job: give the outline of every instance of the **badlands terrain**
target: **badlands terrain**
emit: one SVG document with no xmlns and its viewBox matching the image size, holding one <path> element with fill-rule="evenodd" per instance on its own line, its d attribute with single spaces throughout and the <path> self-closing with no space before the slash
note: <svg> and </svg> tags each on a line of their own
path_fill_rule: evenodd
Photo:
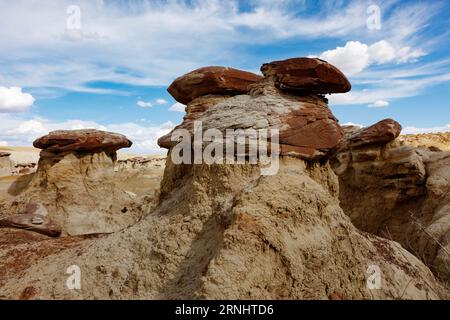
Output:
<svg viewBox="0 0 450 320">
<path fill-rule="evenodd" d="M 168 90 L 177 101 L 187 105 L 185 118 L 177 128 L 194 134 L 194 121 L 202 121 L 202 130 L 215 129 L 222 133 L 229 129 L 279 129 L 279 171 L 273 175 L 262 175 L 264 165 L 260 163 L 226 164 L 177 164 L 172 161 L 177 145 L 170 134 L 159 138 L 158 145 L 168 150 L 168 157 L 127 155 L 124 151 L 133 143 L 124 135 L 94 130 L 55 131 L 34 141 L 34 147 L 0 147 L 0 298 L 5 299 L 449 299 L 450 292 L 450 133 L 401 135 L 402 125 L 392 119 L 374 119 L 374 124 L 365 128 L 341 126 L 329 108 L 326 95 L 351 91 L 351 84 L 338 69 L 320 59 L 297 58 L 264 64 L 260 75 L 225 67 L 209 67 L 198 69 L 175 80 Z M 81 271 L 81 288 L 69 288 L 67 283 L 72 265 Z M 378 285 L 370 286 L 374 271 L 381 281 Z"/>
</svg>

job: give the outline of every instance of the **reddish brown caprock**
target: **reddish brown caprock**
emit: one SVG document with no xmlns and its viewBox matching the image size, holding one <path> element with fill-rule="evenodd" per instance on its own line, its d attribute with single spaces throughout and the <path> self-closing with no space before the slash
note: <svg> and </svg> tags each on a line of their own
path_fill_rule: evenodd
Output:
<svg viewBox="0 0 450 320">
<path fill-rule="evenodd" d="M 341 143 L 344 135 L 342 130 L 337 120 L 333 115 L 327 105 L 319 99 L 314 99 L 311 97 L 303 102 L 303 107 L 290 112 L 281 120 L 287 127 L 280 132 L 281 154 L 297 154 L 302 158 L 308 160 L 314 160 L 322 158 L 329 152 Z"/>
<path fill-rule="evenodd" d="M 400 135 L 402 128 L 400 124 L 396 121 L 391 119 L 385 119 L 369 127 L 361 129 L 348 138 L 347 142 L 347 146 L 352 148 L 359 147 L 364 145 L 377 144 L 384 144 L 389 142 L 395 139 Z"/>
<path fill-rule="evenodd" d="M 272 62 L 265 64 L 261 67 L 261 71 L 265 76 L 274 78 L 276 87 L 284 90 L 310 92 L 322 94 L 340 93 L 344 93 L 351 90 L 351 84 L 343 73 L 338 69 L 324 60 L 313 58 L 293 58 L 285 60 Z"/>
<path fill-rule="evenodd" d="M 63 130 L 50 132 L 49 134 L 34 141 L 33 146 L 53 153 L 72 152 L 92 152 L 92 153 L 104 151 L 109 152 L 113 152 L 122 148 L 129 148 L 133 143 L 123 135 L 115 133 L 108 132 L 91 129 L 86 129 L 84 130 Z"/>
<path fill-rule="evenodd" d="M 213 66 L 209 67 L 204 67 L 193 71 L 178 78 L 169 86 L 168 91 L 174 98 L 177 101 L 183 104 L 187 104 L 199 97 L 210 94 L 227 95 L 233 96 L 247 93 L 250 85 L 262 79 L 261 76 L 248 72 L 227 67 Z"/>
</svg>

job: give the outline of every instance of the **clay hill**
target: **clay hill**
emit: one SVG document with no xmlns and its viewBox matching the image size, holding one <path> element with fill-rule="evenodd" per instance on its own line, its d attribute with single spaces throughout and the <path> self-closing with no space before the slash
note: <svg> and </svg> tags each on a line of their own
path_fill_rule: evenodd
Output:
<svg viewBox="0 0 450 320">
<path fill-rule="evenodd" d="M 132 144 L 127 138 L 119 134 L 94 131 L 54 132 L 37 140 L 35 146 L 42 149 L 37 171 L 11 189 L 7 200 L 2 203 L 0 238 L 0 299 L 23 299 L 449 299 L 450 183 L 450 153 L 420 146 L 412 146 L 398 139 L 402 126 L 389 118 L 368 128 L 342 127 L 327 105 L 326 94 L 349 92 L 351 86 L 345 75 L 328 63 L 318 59 L 296 58 L 264 64 L 261 69 L 263 76 L 225 67 L 207 67 L 196 70 L 175 80 L 168 90 L 176 100 L 187 105 L 185 118 L 177 128 L 194 134 L 194 121 L 202 121 L 202 131 L 214 129 L 225 137 L 226 129 L 279 129 L 279 171 L 273 175 L 262 175 L 265 165 L 248 160 L 242 164 L 177 164 L 172 161 L 177 145 L 170 134 L 159 139 L 160 146 L 169 150 L 165 164 L 135 158 L 132 163 L 116 161 L 116 151 Z M 164 171 L 158 188 L 134 197 L 125 189 L 128 171 L 138 180 L 149 163 Z M 74 265 L 80 267 L 82 290 L 68 290 L 66 269 Z M 370 286 L 374 270 L 378 269 L 381 283 L 376 289 Z"/>
</svg>

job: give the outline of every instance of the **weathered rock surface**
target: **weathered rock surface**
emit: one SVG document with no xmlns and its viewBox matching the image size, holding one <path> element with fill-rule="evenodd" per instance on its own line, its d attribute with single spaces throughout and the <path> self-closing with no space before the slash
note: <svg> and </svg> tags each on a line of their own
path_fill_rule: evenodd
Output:
<svg viewBox="0 0 450 320">
<path fill-rule="evenodd" d="M 120 134 L 90 129 L 85 129 L 83 130 L 63 130 L 50 132 L 49 134 L 38 139 L 33 143 L 34 147 L 45 150 L 48 153 L 56 154 L 66 152 L 82 152 L 93 153 L 100 152 L 111 153 L 123 148 L 129 148 L 133 143 L 124 136 Z"/>
<path fill-rule="evenodd" d="M 203 132 L 209 129 L 218 129 L 225 138 L 227 129 L 242 130 L 252 129 L 257 130 L 279 130 L 279 138 L 281 154 L 297 156 L 306 160 L 315 160 L 326 157 L 328 153 L 338 146 L 342 140 L 343 136 L 342 130 L 323 98 L 313 94 L 299 96 L 287 95 L 276 88 L 271 78 L 252 85 L 249 94 L 232 97 L 204 97 L 193 101 L 187 108 L 187 114 L 182 124 L 178 126 L 170 133 L 160 138 L 157 143 L 162 147 L 170 149 L 180 141 L 172 141 L 171 138 L 174 131 L 180 129 L 187 129 L 194 138 L 194 121 L 201 121 Z"/>
<path fill-rule="evenodd" d="M 449 279 L 450 263 L 450 201 L 445 190 L 450 190 L 450 169 L 450 153 L 436 153 L 423 149 L 411 147 L 400 140 L 394 140 L 399 131 L 399 126 L 389 121 L 388 125 L 375 125 L 366 129 L 347 131 L 347 137 L 340 150 L 332 162 L 334 171 L 339 175 L 341 207 L 355 225 L 362 230 L 398 241 L 405 247 L 425 262 L 443 279 Z"/>
<path fill-rule="evenodd" d="M 250 85 L 260 80 L 262 77 L 258 75 L 248 72 L 226 67 L 220 67 L 215 66 L 211 67 L 206 67 L 198 69 L 176 79 L 168 88 L 169 93 L 179 102 L 183 104 L 187 104 L 199 97 L 212 94 L 215 95 L 227 95 L 231 96 L 239 94 L 243 94 L 247 93 Z"/>
<path fill-rule="evenodd" d="M 262 65 L 261 72 L 267 77 L 273 78 L 277 87 L 284 90 L 307 92 L 312 92 L 321 94 L 340 93 L 344 93 L 351 90 L 351 84 L 342 72 L 335 67 L 325 61 L 314 58 L 295 58 L 286 60 L 273 62 Z"/>
<path fill-rule="evenodd" d="M 360 129 L 352 132 L 348 131 L 348 135 L 345 140 L 346 146 L 345 144 L 344 148 L 351 149 L 364 146 L 378 144 L 385 144 L 393 140 L 399 136 L 402 129 L 401 125 L 394 120 L 390 119 L 385 119 L 369 127 Z"/>
<path fill-rule="evenodd" d="M 10 157 L 10 153 L 6 152 L 0 152 L 0 177 L 4 176 L 8 176 L 12 174 L 12 165 L 9 155 Z"/>
<path fill-rule="evenodd" d="M 279 129 L 282 153 L 277 174 L 263 177 L 261 164 L 175 164 L 172 160 L 173 145 L 167 136 L 160 139 L 160 143 L 169 149 L 158 205 L 134 224 L 112 234 L 43 241 L 20 240 L 14 247 L 0 245 L 0 298 L 34 297 L 68 299 L 281 299 L 445 299 L 450 297 L 426 265 L 396 242 L 361 231 L 355 227 L 340 207 L 338 180 L 327 160 L 342 144 L 343 132 L 324 100 L 313 91 L 292 94 L 278 88 L 273 77 L 269 76 L 252 85 L 248 93 L 231 97 L 224 95 L 203 96 L 189 102 L 190 111 L 181 126 L 191 131 L 192 119 L 202 120 L 204 130 L 211 128 L 223 132 L 227 129 Z M 66 290 L 68 261 L 82 270 L 83 290 Z M 375 266 L 382 272 L 382 286 L 376 290 L 369 289 L 368 277 Z M 404 166 L 409 170 L 409 165 L 399 160 L 397 169 Z M 43 164 L 54 167 L 49 158 L 44 158 Z M 95 189 L 96 194 L 106 195 L 107 191 Z M 418 164 L 412 171 L 423 172 Z M 351 157 L 345 168 L 354 165 Z M 13 264 L 19 257 L 23 257 L 20 264 Z M 391 176 L 389 185 L 399 178 Z M 49 186 L 58 181 L 47 179 Z"/>
<path fill-rule="evenodd" d="M 30 174 L 36 172 L 37 168 L 37 163 L 22 163 L 14 165 L 13 174 L 18 175 L 25 175 Z"/>
<path fill-rule="evenodd" d="M 129 172 L 130 170 L 137 169 L 143 169 L 159 167 L 164 167 L 165 162 L 166 158 L 162 156 L 160 157 L 156 156 L 154 157 L 135 157 L 123 160 L 118 160 L 116 165 L 117 171 L 125 171 Z"/>
<path fill-rule="evenodd" d="M 46 136 L 36 140 L 35 146 L 45 148 L 41 153 L 37 171 L 23 182 L 19 181 L 10 188 L 9 192 L 15 196 L 13 205 L 9 206 L 7 212 L 10 216 L 21 213 L 29 203 L 41 203 L 49 210 L 48 218 L 61 227 L 63 235 L 78 235 L 100 233 L 108 233 L 120 230 L 136 222 L 143 214 L 141 206 L 146 204 L 136 202 L 137 198 L 131 194 L 119 188 L 114 178 L 114 166 L 116 159 L 116 150 L 124 146 L 130 147 L 131 143 L 124 135 L 93 130 L 76 130 L 72 131 L 55 131 Z"/>
<path fill-rule="evenodd" d="M 58 237 L 61 233 L 61 228 L 45 216 L 37 214 L 21 214 L 5 217 L 0 217 L 0 227 L 14 228 L 19 229 L 23 229 L 36 232 L 52 237 Z"/>
<path fill-rule="evenodd" d="M 27 244 L 30 253 L 23 262 L 1 280 L 2 289 L 0 298 L 17 298 L 31 283 L 40 297 L 66 299 L 112 299 L 138 298 L 151 299 L 331 299 L 337 295 L 345 299 L 433 299 L 444 298 L 446 294 L 428 269 L 419 260 L 395 243 L 357 230 L 339 207 L 336 177 L 328 165 L 310 164 L 296 158 L 282 158 L 278 175 L 261 177 L 258 166 L 250 165 L 197 165 L 184 167 L 185 174 L 175 179 L 179 166 L 168 164 L 164 185 L 170 185 L 171 192 L 158 208 L 135 225 L 123 231 L 98 238 L 86 239 L 76 244 L 45 242 Z M 83 290 L 67 290 L 65 272 L 68 261 L 79 266 L 83 275 Z M 384 282 L 380 290 L 369 290 L 366 283 L 368 267 L 375 263 L 381 268 Z M 5 273 L 6 263 L 16 254 L 10 249 L 0 249 L 0 274 Z M 42 258 L 51 247 L 54 253 Z M 33 254 L 35 246 L 42 250 Z"/>
<path fill-rule="evenodd" d="M 450 132 L 445 133 L 438 133 L 420 134 L 416 134 L 400 135 L 399 140 L 403 142 L 407 145 L 413 146 L 414 147 L 427 148 L 431 151 L 437 152 L 442 151 L 450 151 Z"/>
</svg>

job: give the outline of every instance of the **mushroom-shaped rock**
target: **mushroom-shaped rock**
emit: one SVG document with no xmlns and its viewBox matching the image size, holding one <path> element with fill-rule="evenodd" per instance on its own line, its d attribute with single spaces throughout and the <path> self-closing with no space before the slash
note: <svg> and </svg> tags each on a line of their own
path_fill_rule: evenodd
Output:
<svg viewBox="0 0 450 320">
<path fill-rule="evenodd" d="M 129 148 L 133 143 L 123 135 L 115 133 L 108 132 L 91 129 L 85 129 L 83 130 L 63 130 L 50 132 L 49 134 L 34 141 L 34 147 L 45 150 L 52 153 L 79 152 L 86 152 L 93 153 L 102 151 L 109 152 L 114 152 L 122 148 Z"/>
<path fill-rule="evenodd" d="M 262 79 L 261 76 L 248 72 L 226 67 L 212 66 L 198 69 L 191 72 L 178 78 L 169 86 L 168 91 L 175 99 L 177 101 L 183 104 L 187 104 L 199 97 L 210 94 L 225 95 L 235 95 L 247 93 L 250 85 Z"/>
<path fill-rule="evenodd" d="M 0 150 L 0 158 L 5 157 L 7 157 L 11 155 L 10 153 L 6 152 L 1 152 Z"/>
<path fill-rule="evenodd" d="M 402 128 L 400 124 L 396 121 L 391 119 L 385 119 L 369 127 L 361 129 L 351 134 L 347 139 L 347 146 L 350 148 L 360 147 L 365 145 L 378 144 L 385 144 L 395 139 L 400 135 Z"/>
<path fill-rule="evenodd" d="M 261 71 L 265 76 L 274 78 L 275 84 L 279 89 L 291 91 L 297 91 L 323 94 L 340 93 L 344 93 L 351 90 L 351 84 L 343 73 L 337 68 L 325 61 L 315 58 L 294 58 L 286 60 L 273 62 L 265 64 L 261 67 Z"/>
</svg>

